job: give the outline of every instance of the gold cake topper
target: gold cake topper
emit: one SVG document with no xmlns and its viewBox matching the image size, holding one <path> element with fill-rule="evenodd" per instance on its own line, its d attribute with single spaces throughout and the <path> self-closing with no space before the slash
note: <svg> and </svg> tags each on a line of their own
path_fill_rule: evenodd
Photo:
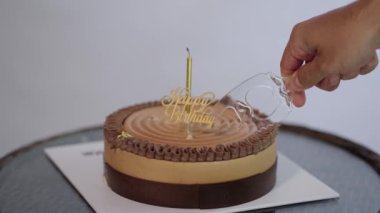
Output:
<svg viewBox="0 0 380 213">
<path fill-rule="evenodd" d="M 205 125 L 210 128 L 214 125 L 215 117 L 212 110 L 209 106 L 215 102 L 215 94 L 211 92 L 206 92 L 199 96 L 192 97 L 187 95 L 188 94 L 187 89 L 183 88 L 178 88 L 173 90 L 172 90 L 170 94 L 162 98 L 161 103 L 165 110 L 165 114 L 169 119 L 170 121 L 175 122 L 194 123 L 201 124 Z"/>
<path fill-rule="evenodd" d="M 212 109 L 208 107 L 215 102 L 215 94 L 211 92 L 206 92 L 199 96 L 191 97 L 192 73 L 192 59 L 189 48 L 186 48 L 188 54 L 187 58 L 186 75 L 186 88 L 177 88 L 171 91 L 169 95 L 163 97 L 161 101 L 162 106 L 165 108 L 165 115 L 173 122 L 183 122 L 187 124 L 199 124 L 204 125 L 210 128 L 214 125 L 215 117 L 212 111 Z"/>
</svg>

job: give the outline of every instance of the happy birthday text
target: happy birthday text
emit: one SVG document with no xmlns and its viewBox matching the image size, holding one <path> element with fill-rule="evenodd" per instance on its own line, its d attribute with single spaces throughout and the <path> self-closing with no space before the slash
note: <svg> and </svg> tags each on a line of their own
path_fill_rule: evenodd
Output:
<svg viewBox="0 0 380 213">
<path fill-rule="evenodd" d="M 206 92 L 199 96 L 192 97 L 187 95 L 187 89 L 177 88 L 171 91 L 169 95 L 163 97 L 161 101 L 162 106 L 165 108 L 165 114 L 171 121 L 175 122 L 196 123 L 205 125 L 210 128 L 214 125 L 215 117 L 212 110 L 209 106 L 215 102 L 215 94 L 211 92 Z"/>
</svg>

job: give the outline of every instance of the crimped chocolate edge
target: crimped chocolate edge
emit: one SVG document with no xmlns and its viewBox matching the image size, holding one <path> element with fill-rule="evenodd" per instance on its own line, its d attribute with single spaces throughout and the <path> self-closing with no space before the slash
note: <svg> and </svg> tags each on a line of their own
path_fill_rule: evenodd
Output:
<svg viewBox="0 0 380 213">
<path fill-rule="evenodd" d="M 114 169 L 105 162 L 104 165 L 105 176 L 108 184 L 111 189 L 118 194 L 129 199 L 144 203 L 161 206 L 179 208 L 197 208 L 202 209 L 219 208 L 241 204 L 258 198 L 266 194 L 274 187 L 276 178 L 276 171 L 277 161 L 267 170 L 260 174 L 238 180 L 211 184 L 193 184 L 189 185 L 181 184 L 172 184 L 150 181 L 137 178 L 123 174 Z"/>
<path fill-rule="evenodd" d="M 270 146 L 274 142 L 278 129 L 278 124 L 273 124 L 266 120 L 262 121 L 258 121 L 257 125 L 261 127 L 261 130 L 241 141 L 233 141 L 228 144 L 220 144 L 213 148 L 201 147 L 196 148 L 184 147 L 178 147 L 174 145 L 165 145 L 152 143 L 148 141 L 134 137 L 118 137 L 123 130 L 123 123 L 129 115 L 139 110 L 160 105 L 160 101 L 155 101 L 139 104 L 121 109 L 109 115 L 106 119 L 104 126 L 104 135 L 106 143 L 110 143 L 112 149 L 120 149 L 126 151 L 149 158 L 179 162 L 196 162 L 228 160 L 243 157 L 260 152 Z"/>
</svg>

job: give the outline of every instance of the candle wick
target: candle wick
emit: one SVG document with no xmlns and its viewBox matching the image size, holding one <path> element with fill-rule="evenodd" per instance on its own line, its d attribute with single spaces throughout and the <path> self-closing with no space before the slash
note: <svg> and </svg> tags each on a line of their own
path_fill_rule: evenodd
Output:
<svg viewBox="0 0 380 213">
<path fill-rule="evenodd" d="M 189 48 L 186 48 L 187 52 L 188 52 L 188 56 L 190 56 L 190 52 Z"/>
</svg>

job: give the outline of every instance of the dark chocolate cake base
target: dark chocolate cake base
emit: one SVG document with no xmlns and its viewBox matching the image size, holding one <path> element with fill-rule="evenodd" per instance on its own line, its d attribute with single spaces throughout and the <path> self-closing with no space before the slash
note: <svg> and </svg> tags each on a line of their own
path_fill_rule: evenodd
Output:
<svg viewBox="0 0 380 213">
<path fill-rule="evenodd" d="M 111 189 L 118 194 L 129 199 L 144 203 L 160 206 L 180 208 L 194 208 L 205 209 L 226 207 L 240 204 L 254 200 L 268 193 L 274 187 L 276 178 L 276 169 L 277 161 L 273 166 L 263 173 L 234 181 L 211 184 L 193 184 L 189 185 L 181 184 L 172 184 L 150 181 L 137 178 L 123 174 L 114 169 L 105 162 L 105 176 L 108 184 Z"/>
</svg>

